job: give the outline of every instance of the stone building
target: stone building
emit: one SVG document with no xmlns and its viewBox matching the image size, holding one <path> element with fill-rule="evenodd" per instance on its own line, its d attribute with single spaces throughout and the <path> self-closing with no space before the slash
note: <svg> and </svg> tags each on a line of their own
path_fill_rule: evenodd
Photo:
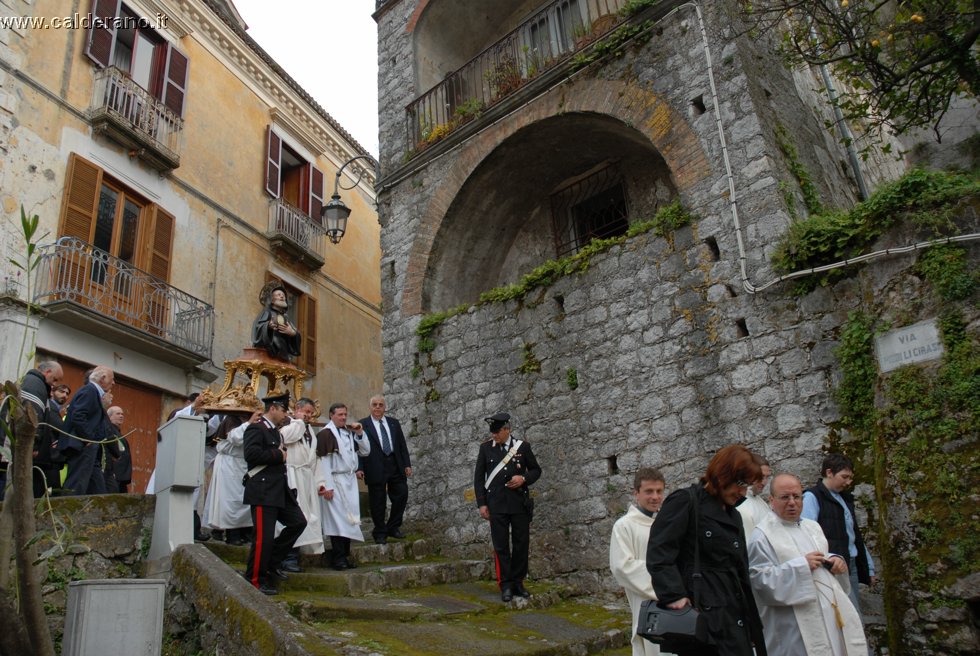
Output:
<svg viewBox="0 0 980 656">
<path fill-rule="evenodd" d="M 0 190 L 5 224 L 2 233 L 4 289 L 2 355 L 4 376 L 12 378 L 28 364 L 18 360 L 27 299 L 36 304 L 31 321 L 39 358 L 55 357 L 65 365 L 67 381 L 77 390 L 83 370 L 102 363 L 116 370 L 115 402 L 126 408 L 134 456 L 136 489 L 147 480 L 155 456 L 155 429 L 182 398 L 216 380 L 225 362 L 250 344 L 251 323 L 260 309 L 259 292 L 270 278 L 282 280 L 291 294 L 291 317 L 304 338 L 298 366 L 310 374 L 305 390 L 315 398 L 363 403 L 381 385 L 378 221 L 374 205 L 374 166 L 364 157 L 344 168 L 342 200 L 353 212 L 340 243 L 332 244 L 320 212 L 344 163 L 367 152 L 251 38 L 232 1 L 84 0 L 7 0 L 0 5 L 5 22 L 0 32 Z M 7 260 L 24 256 L 19 206 L 40 217 L 41 263 L 29 294 L 25 279 Z"/>
<path fill-rule="evenodd" d="M 839 413 L 831 392 L 839 374 L 834 353 L 846 316 L 906 273 L 914 259 L 882 259 L 867 278 L 797 297 L 774 274 L 769 256 L 793 219 L 807 215 L 807 194 L 816 193 L 827 207 L 850 207 L 857 199 L 856 174 L 872 189 L 903 172 L 901 164 L 873 156 L 857 173 L 825 120 L 832 119 L 817 72 L 789 71 L 762 40 L 739 34 L 731 2 L 510 1 L 388 0 L 377 3 L 382 174 L 377 186 L 382 235 L 383 340 L 386 394 L 392 411 L 411 427 L 416 472 L 408 516 L 451 551 L 489 553 L 488 529 L 473 505 L 472 466 L 479 442 L 487 437 L 484 417 L 504 409 L 517 417 L 516 434 L 531 441 L 544 472 L 534 491 L 537 499 L 531 551 L 532 576 L 561 579 L 588 590 L 615 589 L 606 565 L 610 526 L 626 507 L 632 475 L 640 466 L 660 466 L 671 489 L 696 481 L 716 448 L 737 441 L 766 455 L 775 466 L 813 481 Z M 580 252 L 591 239 L 623 235 L 677 201 L 696 218 L 663 237 L 648 231 L 586 258 L 568 276 L 536 271 L 540 285 L 521 279 L 544 262 Z M 869 597 L 869 623 L 884 623 L 879 600 Z M 869 500 L 875 492 L 867 479 L 858 491 Z"/>
</svg>

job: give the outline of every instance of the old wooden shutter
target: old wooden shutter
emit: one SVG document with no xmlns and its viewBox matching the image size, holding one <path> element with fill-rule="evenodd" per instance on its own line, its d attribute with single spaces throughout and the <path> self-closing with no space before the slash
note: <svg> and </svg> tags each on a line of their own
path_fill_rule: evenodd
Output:
<svg viewBox="0 0 980 656">
<path fill-rule="evenodd" d="M 322 220 L 321 215 L 324 197 L 324 177 L 323 172 L 311 164 L 310 169 L 310 189 L 309 214 L 311 219 L 319 224 Z"/>
<path fill-rule="evenodd" d="M 119 14 L 121 0 L 93 0 L 91 8 L 92 22 L 87 38 L 84 54 L 101 67 L 107 67 L 112 63 L 116 36 L 116 26 L 115 19 Z"/>
<path fill-rule="evenodd" d="M 142 233 L 144 259 L 140 267 L 162 281 L 169 282 L 169 278 L 175 218 L 160 207 L 154 205 L 148 208 L 148 217 Z M 170 322 L 178 320 L 170 315 L 170 303 L 166 289 L 158 285 L 141 285 L 141 290 L 146 296 L 141 306 L 145 308 L 144 327 L 148 332 L 160 336 L 167 334 Z"/>
<path fill-rule="evenodd" d="M 297 197 L 297 205 L 302 212 L 309 215 L 310 211 L 311 191 L 311 178 L 312 164 L 306 162 L 303 166 L 299 176 L 299 191 Z M 288 185 L 288 181 L 289 175 L 286 176 L 285 184 Z M 284 191 L 284 197 L 288 197 Z"/>
<path fill-rule="evenodd" d="M 87 244 L 91 243 L 102 184 L 102 169 L 73 153 L 69 157 L 60 223 L 59 236 L 76 238 Z M 88 283 L 84 273 L 91 263 L 86 255 L 87 247 L 79 248 L 73 245 L 64 249 L 59 249 L 59 259 L 57 269 L 52 269 L 52 274 L 55 278 L 55 288 L 84 297 Z"/>
<path fill-rule="evenodd" d="M 148 229 L 145 234 L 146 250 L 147 255 L 144 267 L 147 272 L 165 282 L 169 282 L 169 278 L 175 218 L 158 206 L 152 206 L 151 219 L 148 223 Z"/>
<path fill-rule="evenodd" d="M 166 63 L 164 75 L 162 99 L 165 105 L 178 116 L 183 117 L 189 65 L 189 61 L 187 57 L 171 44 L 167 44 Z"/>
<path fill-rule="evenodd" d="M 62 207 L 59 236 L 76 237 L 86 242 L 91 242 L 102 181 L 102 169 L 73 153 L 69 160 L 66 178 L 66 184 Z"/>
<path fill-rule="evenodd" d="M 299 358 L 299 366 L 313 375 L 316 375 L 316 338 L 317 324 L 316 301 L 312 296 L 302 294 L 299 309 L 302 318 L 300 328 L 302 339 L 301 354 Z"/>
<path fill-rule="evenodd" d="M 281 185 L 281 161 L 282 143 L 281 139 L 273 130 L 271 124 L 267 128 L 266 143 L 267 147 L 266 154 L 265 189 L 273 198 L 279 198 Z"/>
</svg>

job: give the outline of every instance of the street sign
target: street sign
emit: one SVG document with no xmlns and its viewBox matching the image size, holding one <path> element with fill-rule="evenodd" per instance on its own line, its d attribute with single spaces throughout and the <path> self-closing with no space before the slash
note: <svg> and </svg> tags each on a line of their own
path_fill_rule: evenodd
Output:
<svg viewBox="0 0 980 656">
<path fill-rule="evenodd" d="M 885 333 L 875 337 L 876 352 L 880 371 L 886 373 L 905 365 L 939 359 L 943 354 L 944 350 L 935 319 L 931 319 Z"/>
</svg>

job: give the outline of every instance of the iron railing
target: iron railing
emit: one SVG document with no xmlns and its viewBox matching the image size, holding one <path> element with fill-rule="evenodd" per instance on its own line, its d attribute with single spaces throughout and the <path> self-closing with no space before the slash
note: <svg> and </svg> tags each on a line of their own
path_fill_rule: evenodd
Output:
<svg viewBox="0 0 980 656">
<path fill-rule="evenodd" d="M 114 256 L 107 253 L 78 238 L 62 237 L 56 243 L 40 247 L 41 259 L 38 270 L 34 302 L 42 306 L 67 301 L 93 312 L 113 319 L 206 359 L 211 357 L 214 322 L 214 311 L 212 306 Z"/>
<path fill-rule="evenodd" d="M 95 75 L 93 106 L 90 111 L 94 115 L 104 113 L 124 123 L 139 135 L 150 141 L 152 145 L 172 159 L 179 160 L 183 120 L 162 102 L 140 86 L 122 70 L 112 66 L 99 70 Z"/>
<path fill-rule="evenodd" d="M 326 232 L 323 226 L 309 217 L 305 212 L 280 199 L 276 199 L 270 203 L 269 236 L 281 235 L 311 254 L 321 257 L 324 252 Z"/>
<path fill-rule="evenodd" d="M 626 18 L 619 13 L 628 0 L 553 0 L 538 10 L 511 32 L 479 54 L 407 106 L 407 129 L 410 148 L 416 152 L 441 139 L 488 108 L 517 91 L 522 85 L 558 64 L 623 23 Z"/>
</svg>

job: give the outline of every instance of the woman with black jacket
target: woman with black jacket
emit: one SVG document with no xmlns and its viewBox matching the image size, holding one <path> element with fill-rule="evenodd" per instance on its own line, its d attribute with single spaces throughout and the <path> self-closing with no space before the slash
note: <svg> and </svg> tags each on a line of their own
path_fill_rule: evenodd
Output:
<svg viewBox="0 0 980 656">
<path fill-rule="evenodd" d="M 694 603 L 701 612 L 713 646 L 679 655 L 765 656 L 766 652 L 761 623 L 749 581 L 746 541 L 741 518 L 735 507 L 745 496 L 748 487 L 762 478 L 761 468 L 755 463 L 749 450 L 741 445 L 730 445 L 719 450 L 711 460 L 701 481 L 690 489 L 679 489 L 667 497 L 652 527 L 647 553 L 647 568 L 651 575 L 654 589 L 660 606 L 679 609 Z M 695 539 L 699 544 L 699 566 L 702 576 L 695 590 Z M 691 510 L 692 499 L 696 499 L 697 536 Z"/>
</svg>

